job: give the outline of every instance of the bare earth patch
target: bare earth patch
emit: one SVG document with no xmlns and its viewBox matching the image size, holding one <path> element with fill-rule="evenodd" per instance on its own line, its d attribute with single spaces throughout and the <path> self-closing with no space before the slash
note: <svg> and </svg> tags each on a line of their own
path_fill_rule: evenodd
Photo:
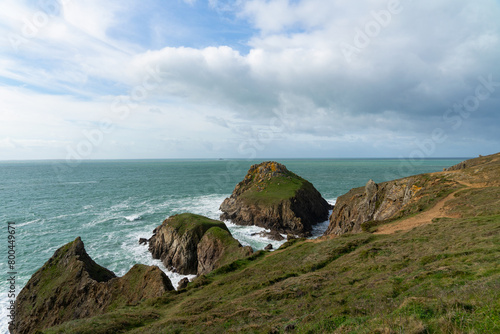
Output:
<svg viewBox="0 0 500 334">
<path fill-rule="evenodd" d="M 460 216 L 448 213 L 445 208 L 447 202 L 454 198 L 455 194 L 464 189 L 460 189 L 450 194 L 440 201 L 432 208 L 415 216 L 388 224 L 380 226 L 374 234 L 392 234 L 399 231 L 407 231 L 417 227 L 426 225 L 432 223 L 432 220 L 436 218 L 458 218 Z M 473 184 L 461 181 L 459 182 L 468 188 L 482 188 L 486 186 L 486 184 Z"/>
</svg>

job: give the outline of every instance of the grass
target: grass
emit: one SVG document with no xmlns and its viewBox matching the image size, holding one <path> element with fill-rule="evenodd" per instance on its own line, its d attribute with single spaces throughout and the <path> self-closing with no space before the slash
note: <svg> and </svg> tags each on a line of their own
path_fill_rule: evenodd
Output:
<svg viewBox="0 0 500 334">
<path fill-rule="evenodd" d="M 178 234 L 181 236 L 185 233 L 189 231 L 195 232 L 200 238 L 205 232 L 214 227 L 217 227 L 224 230 L 228 231 L 227 227 L 223 222 L 216 220 L 211 219 L 204 216 L 194 214 L 190 213 L 184 213 L 182 214 L 174 215 L 167 220 L 168 224 L 177 230 Z"/>
<path fill-rule="evenodd" d="M 415 185 L 420 189 L 417 193 L 416 200 L 411 202 L 401 210 L 395 218 L 396 219 L 411 216 L 427 210 L 432 207 L 438 202 L 453 192 L 464 187 L 452 179 L 443 175 L 423 174 L 415 176 L 416 180 Z"/>
<path fill-rule="evenodd" d="M 299 177 L 292 177 L 278 176 L 280 177 L 275 177 L 269 180 L 265 180 L 250 188 L 240 196 L 248 202 L 259 204 L 275 204 L 281 202 L 282 200 L 291 198 L 297 194 L 295 192 L 311 183 Z"/>
<path fill-rule="evenodd" d="M 484 216 L 466 219 L 442 219 L 437 223 L 402 234 L 376 236 L 366 233 L 341 237 L 321 242 L 295 241 L 275 252 L 259 252 L 246 259 L 236 261 L 194 281 L 182 293 L 172 292 L 156 300 L 145 303 L 134 310 L 158 316 L 142 323 L 131 322 L 139 326 L 126 330 L 131 333 L 289 333 L 318 333 L 325 332 L 348 333 L 382 333 L 399 332 L 458 333 L 462 332 L 493 333 L 500 331 L 500 216 Z M 118 314 L 129 314 L 126 308 L 98 317 L 98 328 L 114 328 Z M 67 323 L 47 333 L 87 331 L 90 320 Z"/>
<path fill-rule="evenodd" d="M 418 176 L 418 199 L 407 206 L 401 216 L 413 215 L 432 206 L 440 199 L 457 190 L 456 197 L 448 202 L 447 209 L 461 218 L 438 218 L 433 223 L 406 232 L 387 235 L 374 235 L 370 233 L 348 234 L 330 239 L 311 241 L 303 239 L 290 240 L 274 252 L 259 251 L 244 259 L 237 260 L 194 280 L 185 290 L 169 292 L 158 298 L 147 300 L 135 307 L 123 307 L 96 317 L 68 322 L 50 329 L 45 333 L 267 333 L 381 333 L 500 333 L 500 219 L 498 177 L 497 159 L 486 158 L 490 165 L 483 167 L 472 162 L 475 169 Z M 486 188 L 464 188 L 457 180 L 478 183 L 482 182 L 482 170 L 492 185 Z M 364 229 L 369 230 L 373 227 L 369 224 Z M 214 229 L 215 234 L 224 232 Z"/>
<path fill-rule="evenodd" d="M 284 168 L 280 168 L 274 161 L 261 164 L 261 168 L 250 170 L 244 180 L 238 185 L 241 198 L 251 204 L 264 204 L 269 205 L 277 204 L 296 195 L 297 191 L 303 188 L 308 189 L 314 187 L 309 182 L 292 172 Z M 268 170 L 264 174 L 261 169 Z"/>
<path fill-rule="evenodd" d="M 236 260 L 242 258 L 247 251 L 243 249 L 238 240 L 234 239 L 230 233 L 230 232 L 217 226 L 212 227 L 206 231 L 203 238 L 209 238 L 216 241 L 216 242 L 220 242 L 223 250 L 222 257 L 218 261 L 216 267 L 226 264 L 231 263 Z"/>
</svg>

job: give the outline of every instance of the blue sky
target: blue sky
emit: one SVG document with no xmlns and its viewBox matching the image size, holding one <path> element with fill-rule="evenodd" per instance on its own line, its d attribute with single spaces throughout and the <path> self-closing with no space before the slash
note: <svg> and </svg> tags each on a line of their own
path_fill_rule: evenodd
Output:
<svg viewBox="0 0 500 334">
<path fill-rule="evenodd" d="M 191 0 L 150 1 L 3 0 L 0 21 L 0 160 L 35 159 L 65 159 L 69 162 L 84 159 L 174 158 L 401 157 L 467 157 L 500 152 L 500 1 L 439 0 L 435 1 L 362 0 L 354 2 L 335 0 L 251 0 L 247 1 Z"/>
</svg>

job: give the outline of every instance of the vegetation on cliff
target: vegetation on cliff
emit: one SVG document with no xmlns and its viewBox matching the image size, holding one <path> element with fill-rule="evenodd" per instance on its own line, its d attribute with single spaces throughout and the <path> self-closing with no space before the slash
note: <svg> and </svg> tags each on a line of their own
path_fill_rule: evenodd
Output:
<svg viewBox="0 0 500 334">
<path fill-rule="evenodd" d="M 414 183 L 420 188 L 393 218 L 378 222 L 377 226 L 339 236 L 329 235 L 316 240 L 297 239 L 288 241 L 276 252 L 259 251 L 248 257 L 234 261 L 194 280 L 184 290 L 165 292 L 161 297 L 149 299 L 135 305 L 125 305 L 99 315 L 84 319 L 69 321 L 44 331 L 51 333 L 213 333 L 500 333 L 500 154 L 468 163 L 474 167 L 418 176 L 422 183 Z M 406 222 L 417 218 L 420 223 L 409 229 L 404 228 Z M 370 183 L 368 192 L 364 187 L 361 192 L 373 193 L 381 188 Z M 430 212 L 434 214 L 438 206 L 440 215 L 422 216 Z M 366 208 L 377 207 L 377 200 Z"/>
<path fill-rule="evenodd" d="M 31 278 L 16 300 L 16 325 L 9 328 L 11 332 L 16 334 L 33 333 L 37 331 L 66 321 L 94 316 L 127 305 L 134 305 L 145 299 L 159 297 L 167 291 L 173 290 L 170 280 L 158 267 L 138 264 L 132 267 L 128 273 L 122 277 L 118 278 L 110 271 L 94 262 L 87 254 L 81 239 L 77 239 L 58 249 L 54 254 Z"/>
<path fill-rule="evenodd" d="M 321 196 L 311 183 L 290 171 L 283 165 L 276 162 L 264 162 L 260 164 L 251 166 L 246 176 L 235 188 L 231 196 L 225 199 L 220 208 L 223 213 L 220 219 L 229 220 L 240 225 L 254 225 L 259 226 L 283 233 L 303 234 L 309 232 L 314 224 L 324 221 L 328 218 L 330 206 Z"/>
<path fill-rule="evenodd" d="M 149 249 L 152 254 L 153 258 L 160 259 L 168 269 L 174 270 L 182 274 L 202 274 L 207 273 L 216 268 L 229 262 L 248 255 L 252 253 L 251 247 L 242 247 L 238 241 L 234 239 L 224 223 L 220 221 L 215 220 L 199 215 L 188 213 L 183 214 L 175 215 L 170 217 L 154 230 L 154 234 L 149 241 Z"/>
</svg>

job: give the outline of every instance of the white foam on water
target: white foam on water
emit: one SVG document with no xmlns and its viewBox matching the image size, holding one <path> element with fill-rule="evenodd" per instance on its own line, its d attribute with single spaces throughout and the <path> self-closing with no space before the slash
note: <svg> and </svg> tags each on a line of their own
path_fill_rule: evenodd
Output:
<svg viewBox="0 0 500 334">
<path fill-rule="evenodd" d="M 329 223 L 329 218 L 325 221 L 317 224 L 313 226 L 311 233 L 313 235 L 308 239 L 315 239 L 322 236 L 327 229 L 328 229 Z M 328 204 L 335 205 L 337 198 L 335 198 L 331 200 L 327 200 Z M 334 210 L 329 210 L 328 218 L 329 217 L 330 217 L 333 211 Z"/>
<path fill-rule="evenodd" d="M 271 231 L 257 226 L 245 226 L 237 225 L 229 221 L 224 221 L 224 222 L 235 239 L 236 239 L 244 246 L 251 246 L 254 251 L 264 249 L 267 245 L 271 244 L 274 250 L 275 249 L 279 248 L 282 244 L 286 242 L 286 235 L 284 240 L 280 241 L 273 240 L 266 237 L 259 236 L 259 233 L 264 232 L 269 232 Z"/>
<path fill-rule="evenodd" d="M 133 214 L 131 215 L 123 217 L 128 221 L 131 222 L 135 221 L 140 220 L 142 219 L 142 215 L 140 214 Z"/>
<path fill-rule="evenodd" d="M 33 224 L 42 224 L 46 221 L 43 219 L 36 219 L 34 220 L 19 224 L 16 224 L 17 227 L 22 227 Z"/>
<path fill-rule="evenodd" d="M 138 245 L 139 238 L 149 239 L 154 228 L 162 223 L 162 220 L 173 214 L 189 212 L 206 216 L 218 220 L 222 212 L 219 209 L 220 205 L 228 195 L 213 194 L 186 198 L 172 197 L 159 200 L 150 199 L 146 200 L 130 198 L 105 208 L 98 208 L 92 205 L 86 205 L 82 207 L 83 211 L 50 218 L 47 222 L 69 217 L 81 216 L 89 213 L 89 222 L 81 225 L 81 233 L 90 232 L 87 238 L 97 238 L 99 242 L 93 243 L 88 240 L 84 240 L 88 252 L 95 261 L 113 271 L 118 276 L 123 276 L 134 264 L 139 263 L 158 266 L 170 279 L 174 288 L 177 288 L 179 281 L 185 277 L 192 280 L 196 275 L 181 275 L 166 268 L 160 260 L 153 259 L 147 245 Z M 250 246 L 255 250 L 260 250 L 270 244 L 277 250 L 286 240 L 277 241 L 258 235 L 262 231 L 271 232 L 263 228 L 255 226 L 242 226 L 226 221 L 227 226 L 233 236 L 244 246 Z M 2 292 L 0 296 L 0 334 L 8 334 L 7 294 Z M 328 220 L 313 226 L 311 239 L 321 236 L 327 228 L 329 224 Z M 36 219 L 17 225 L 20 227 L 30 225 L 44 224 L 46 219 Z M 157 215 L 162 213 L 166 214 L 157 221 L 151 221 L 150 215 Z M 53 234 L 52 230 L 38 232 L 40 236 Z M 49 258 L 55 249 L 41 251 Z M 105 231 L 103 235 L 98 235 L 97 228 Z M 334 204 L 337 199 L 331 199 L 329 203 Z"/>
<path fill-rule="evenodd" d="M 0 295 L 0 333 L 3 334 L 9 334 L 8 327 L 8 323 L 10 320 L 10 318 L 8 318 L 9 313 L 10 313 L 7 308 L 8 307 L 10 306 L 10 301 L 9 301 L 7 292 L 2 292 Z"/>
<path fill-rule="evenodd" d="M 61 183 L 59 184 L 63 185 L 70 185 L 87 184 L 95 184 L 99 182 L 97 181 L 70 181 Z"/>
<path fill-rule="evenodd" d="M 203 215 L 209 218 L 218 220 L 221 213 L 219 210 L 219 207 L 226 197 L 230 195 L 219 195 L 215 194 L 213 195 L 206 195 L 188 198 L 184 199 L 180 199 L 177 203 L 172 203 L 173 208 L 176 213 L 181 213 L 188 212 Z"/>
<path fill-rule="evenodd" d="M 157 266 L 168 276 L 171 281 L 174 288 L 177 289 L 178 284 L 182 279 L 186 277 L 191 280 L 197 275 L 182 275 L 178 273 L 168 270 L 161 261 L 157 259 L 153 259 L 151 254 L 148 249 L 148 245 L 140 245 L 138 241 L 141 238 L 149 239 L 152 235 L 139 231 L 135 231 L 128 234 L 125 241 L 122 245 L 122 249 L 130 254 L 132 262 L 137 263 L 141 263 L 147 265 L 153 265 Z M 125 272 L 122 272 L 121 275 L 125 274 Z"/>
</svg>

